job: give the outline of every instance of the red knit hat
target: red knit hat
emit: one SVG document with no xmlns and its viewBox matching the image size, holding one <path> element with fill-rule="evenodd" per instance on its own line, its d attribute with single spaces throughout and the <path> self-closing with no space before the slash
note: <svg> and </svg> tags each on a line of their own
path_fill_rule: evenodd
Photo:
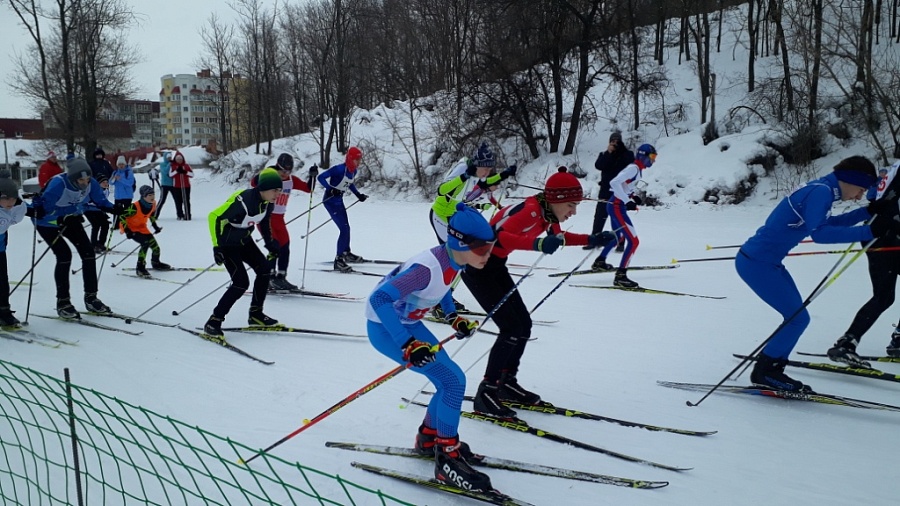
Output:
<svg viewBox="0 0 900 506">
<path fill-rule="evenodd" d="M 546 201 L 550 203 L 579 202 L 583 199 L 583 190 L 581 184 L 575 176 L 567 172 L 567 168 L 563 166 L 559 168 L 557 173 L 552 175 L 547 181 L 545 185 L 544 193 Z"/>
</svg>

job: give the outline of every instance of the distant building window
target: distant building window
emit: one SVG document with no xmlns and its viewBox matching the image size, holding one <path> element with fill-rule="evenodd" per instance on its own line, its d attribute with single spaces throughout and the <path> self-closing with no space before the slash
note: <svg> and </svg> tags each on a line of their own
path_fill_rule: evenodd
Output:
<svg viewBox="0 0 900 506">
<path fill-rule="evenodd" d="M 184 129 L 184 133 L 186 134 L 190 134 L 190 129 Z"/>
<path fill-rule="evenodd" d="M 184 95 L 183 97 L 183 101 L 187 101 L 189 100 L 189 96 L 188 95 Z"/>
<path fill-rule="evenodd" d="M 184 106 L 183 108 L 183 112 L 189 112 L 189 108 L 188 106 Z"/>
</svg>

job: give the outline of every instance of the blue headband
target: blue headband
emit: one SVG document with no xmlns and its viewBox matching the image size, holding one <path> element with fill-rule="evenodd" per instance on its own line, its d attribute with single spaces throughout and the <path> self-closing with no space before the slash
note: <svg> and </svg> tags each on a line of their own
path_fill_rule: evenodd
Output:
<svg viewBox="0 0 900 506">
<path fill-rule="evenodd" d="M 869 174 L 862 172 L 850 170 L 835 170 L 834 173 L 838 180 L 853 185 L 864 188 L 869 188 L 875 183 L 876 178 Z"/>
</svg>

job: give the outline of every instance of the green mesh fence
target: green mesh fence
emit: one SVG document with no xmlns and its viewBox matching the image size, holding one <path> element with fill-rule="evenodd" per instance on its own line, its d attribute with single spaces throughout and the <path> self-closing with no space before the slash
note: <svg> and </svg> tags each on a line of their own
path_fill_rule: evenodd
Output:
<svg viewBox="0 0 900 506">
<path fill-rule="evenodd" d="M 211 505 L 249 504 L 254 505 L 408 505 L 412 504 L 321 471 L 267 454 L 255 458 L 251 466 L 238 464 L 238 457 L 256 454 L 257 450 L 171 418 L 92 390 L 70 385 L 72 419 L 65 381 L 0 360 L 0 503 L 32 506 L 61 504 L 72 505 L 84 504 Z"/>
</svg>

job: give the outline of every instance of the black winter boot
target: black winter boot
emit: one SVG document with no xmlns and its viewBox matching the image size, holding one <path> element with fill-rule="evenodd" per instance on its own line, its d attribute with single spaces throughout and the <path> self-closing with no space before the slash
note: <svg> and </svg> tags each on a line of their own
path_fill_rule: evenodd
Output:
<svg viewBox="0 0 900 506">
<path fill-rule="evenodd" d="M 95 293 L 86 293 L 84 297 L 85 308 L 88 312 L 95 313 L 112 313 L 111 308 L 98 299 L 96 291 Z"/>
<path fill-rule="evenodd" d="M 14 315 L 14 311 L 12 311 L 10 306 L 4 306 L 0 308 L 0 326 L 7 327 L 17 327 L 21 326 L 21 322 Z"/>
<path fill-rule="evenodd" d="M 69 298 L 62 298 L 57 300 L 56 310 L 59 317 L 69 319 L 80 319 L 80 315 L 71 302 Z"/>
<path fill-rule="evenodd" d="M 204 326 L 203 333 L 213 337 L 220 338 L 224 338 L 224 333 L 221 328 L 224 318 L 220 318 L 212 314 L 207 321 Z"/>
<path fill-rule="evenodd" d="M 500 386 L 496 383 L 485 380 L 480 384 L 473 402 L 475 411 L 499 418 L 517 418 L 517 412 L 504 405 L 500 396 Z"/>
<path fill-rule="evenodd" d="M 264 314 L 261 307 L 250 307 L 249 315 L 248 320 L 248 324 L 253 325 L 269 326 L 273 326 L 278 325 L 278 321 Z"/>
<path fill-rule="evenodd" d="M 541 399 L 540 395 L 525 389 L 519 385 L 514 374 L 503 373 L 501 377 L 499 393 L 499 399 L 518 403 L 534 405 L 540 403 Z"/>
<path fill-rule="evenodd" d="M 146 268 L 145 262 L 139 261 L 136 266 L 135 272 L 137 276 L 144 278 L 149 278 L 152 276 Z"/>
<path fill-rule="evenodd" d="M 151 258 L 151 267 L 155 270 L 159 270 L 163 271 L 172 270 L 172 266 L 159 260 L 158 258 Z"/>
</svg>

